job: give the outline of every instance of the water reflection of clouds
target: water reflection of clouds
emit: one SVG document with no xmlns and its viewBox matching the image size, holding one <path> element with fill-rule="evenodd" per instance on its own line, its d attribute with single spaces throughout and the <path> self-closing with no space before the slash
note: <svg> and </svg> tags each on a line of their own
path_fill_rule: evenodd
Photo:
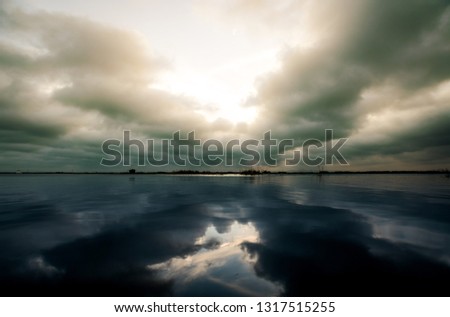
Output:
<svg viewBox="0 0 450 317">
<path fill-rule="evenodd" d="M 422 196 L 404 191 L 404 184 L 396 184 L 395 188 L 391 185 L 390 190 L 379 188 L 382 186 L 379 182 L 365 187 L 359 187 L 349 186 L 349 181 L 344 178 L 340 183 L 338 177 L 333 177 L 325 192 L 321 186 L 311 186 L 290 180 L 286 183 L 282 183 L 284 189 L 280 194 L 280 198 L 296 205 L 303 206 L 325 206 L 348 211 L 369 225 L 371 230 L 368 236 L 372 238 L 414 249 L 417 252 L 445 263 L 449 264 L 449 257 L 444 254 L 450 254 L 450 236 L 448 232 L 447 218 L 446 214 L 448 200 L 442 200 L 431 199 L 426 195 Z"/>
<path fill-rule="evenodd" d="M 387 241 L 391 243 L 398 244 L 415 248 L 417 252 L 434 259 L 450 265 L 450 237 L 448 233 L 440 230 L 439 225 L 431 222 L 422 221 L 422 222 L 412 220 L 406 221 L 389 219 L 373 216 L 368 218 L 372 228 L 372 237 L 375 239 L 379 239 Z"/>
<path fill-rule="evenodd" d="M 429 193 L 388 190 L 373 185 L 369 188 L 352 185 L 352 178 L 332 181 L 326 175 L 319 182 L 316 176 L 273 176 L 249 178 L 239 177 L 184 177 L 136 176 L 132 183 L 125 177 L 98 176 L 51 177 L 43 176 L 34 182 L 19 182 L 20 178 L 12 178 L 15 187 L 0 183 L 0 243 L 3 248 L 0 258 L 0 280 L 11 295 L 35 294 L 101 296 L 145 295 L 152 296 L 184 295 L 188 296 L 281 295 L 355 295 L 357 289 L 368 295 L 381 295 L 374 291 L 389 283 L 389 295 L 413 295 L 430 294 L 433 283 L 450 281 L 450 247 L 448 199 L 429 199 Z M 349 285 L 347 294 L 338 285 Z M 19 190 L 29 194 L 19 197 Z"/>
<path fill-rule="evenodd" d="M 175 257 L 163 262 L 146 266 L 151 270 L 155 270 L 160 278 L 175 281 L 175 292 L 191 292 L 190 285 L 196 285 L 195 281 L 210 284 L 208 287 L 216 287 L 228 289 L 231 294 L 247 296 L 256 296 L 279 295 L 282 290 L 281 286 L 258 277 L 255 273 L 253 267 L 257 259 L 246 252 L 240 245 L 245 242 L 252 243 L 258 243 L 260 239 L 259 233 L 253 224 L 240 224 L 235 221 L 226 232 L 221 233 L 212 225 L 208 226 L 204 234 L 195 241 L 195 245 L 199 247 L 198 251 L 184 257 Z"/>
<path fill-rule="evenodd" d="M 38 275 L 43 275 L 49 277 L 53 277 L 57 275 L 63 274 L 63 271 L 48 263 L 45 260 L 42 256 L 36 256 L 29 259 L 27 264 L 28 268 L 30 271 L 35 273 Z"/>
</svg>

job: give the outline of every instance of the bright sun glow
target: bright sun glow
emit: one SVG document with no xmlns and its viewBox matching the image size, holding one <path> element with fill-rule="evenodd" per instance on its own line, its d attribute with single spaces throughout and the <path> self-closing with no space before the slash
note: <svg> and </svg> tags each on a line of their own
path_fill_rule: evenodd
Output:
<svg viewBox="0 0 450 317">
<path fill-rule="evenodd" d="M 246 93 L 245 91 L 238 91 L 228 86 L 224 83 L 216 80 L 212 77 L 204 74 L 184 73 L 180 73 L 166 75 L 158 84 L 151 85 L 151 88 L 155 88 L 167 91 L 171 93 L 183 95 L 194 98 L 199 101 L 200 105 L 195 111 L 203 115 L 209 122 L 214 121 L 220 118 L 225 119 L 233 123 L 245 122 L 250 123 L 254 121 L 257 115 L 256 109 L 241 106 Z"/>
<path fill-rule="evenodd" d="M 273 71 L 280 67 L 276 57 L 277 51 L 272 49 L 261 53 L 236 60 L 234 60 L 207 71 L 201 71 L 182 65 L 177 65 L 176 69 L 172 72 L 162 75 L 157 83 L 151 85 L 150 88 L 159 89 L 173 93 L 195 98 L 199 102 L 200 106 L 195 111 L 201 114 L 210 122 L 220 119 L 224 119 L 235 124 L 240 123 L 252 124 L 257 118 L 258 114 L 256 107 L 245 106 L 245 100 L 255 94 L 256 90 L 254 85 L 257 77 L 269 71 Z"/>
</svg>

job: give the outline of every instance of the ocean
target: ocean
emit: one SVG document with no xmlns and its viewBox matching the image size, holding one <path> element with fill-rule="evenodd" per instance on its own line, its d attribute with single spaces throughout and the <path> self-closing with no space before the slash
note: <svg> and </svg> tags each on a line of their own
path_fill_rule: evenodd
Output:
<svg viewBox="0 0 450 317">
<path fill-rule="evenodd" d="M 0 175 L 0 283 L 2 296 L 429 296 L 450 296 L 450 180 L 443 175 L 413 174 L 271 175 L 244 176 L 240 175 L 21 175 Z"/>
</svg>

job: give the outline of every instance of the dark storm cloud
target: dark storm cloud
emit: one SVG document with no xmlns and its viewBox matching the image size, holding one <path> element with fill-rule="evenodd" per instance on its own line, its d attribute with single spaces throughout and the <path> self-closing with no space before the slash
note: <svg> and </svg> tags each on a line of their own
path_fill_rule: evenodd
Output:
<svg viewBox="0 0 450 317">
<path fill-rule="evenodd" d="M 0 143 L 11 143 L 48 144 L 53 142 L 56 138 L 65 133 L 67 129 L 64 125 L 65 119 L 60 122 L 50 122 L 44 118 L 38 116 L 33 112 L 37 112 L 46 106 L 47 101 L 34 94 L 32 85 L 27 84 L 18 80 L 12 82 L 1 90 L 0 101 Z"/>
<path fill-rule="evenodd" d="M 18 9 L 11 9 L 7 11 L 3 10 L 4 21 L 1 25 L 3 32 L 7 32 L 10 37 L 16 36 L 26 41 L 21 44 L 27 44 L 38 50 L 39 54 L 34 59 L 34 68 L 46 74 L 50 72 L 67 72 L 79 75 L 109 74 L 132 80 L 142 80 L 151 78 L 155 73 L 166 65 L 163 60 L 151 55 L 145 40 L 136 33 L 114 28 L 82 18 L 73 17 L 57 13 L 51 13 L 44 11 L 39 11 L 35 13 L 28 13 Z"/>
<path fill-rule="evenodd" d="M 20 168 L 20 163 L 32 168 L 47 168 L 53 164 L 57 166 L 78 165 L 82 168 L 98 168 L 101 141 L 113 137 L 120 138 L 123 129 L 132 129 L 136 136 L 170 136 L 174 129 L 189 129 L 193 126 L 205 125 L 203 118 L 193 112 L 194 101 L 186 97 L 175 96 L 163 91 L 149 88 L 156 76 L 169 67 L 168 61 L 153 54 L 144 38 L 136 32 L 122 30 L 81 18 L 43 11 L 29 12 L 10 6 L 2 5 L 0 9 L 1 18 L 0 57 L 0 146 L 4 154 L 2 168 Z M 26 150 L 25 143 L 32 151 L 32 146 L 40 145 L 48 147 L 41 154 L 48 153 L 47 164 L 42 165 L 42 158 L 35 156 L 21 157 L 11 162 L 10 155 Z M 97 160 L 89 159 L 94 152 Z M 92 142 L 97 144 L 94 151 L 91 146 Z"/>
<path fill-rule="evenodd" d="M 332 56 L 328 57 L 329 51 L 304 53 L 290 53 L 286 58 L 281 72 L 272 78 L 268 78 L 260 87 L 260 102 L 264 104 L 263 108 L 268 118 L 277 117 L 282 125 L 290 125 L 286 132 L 288 135 L 297 129 L 304 132 L 305 137 L 316 137 L 316 131 L 322 130 L 318 133 L 323 134 L 324 127 L 332 127 L 340 134 L 347 133 L 353 128 L 358 114 L 353 112 L 351 108 L 358 100 L 362 90 L 368 82 L 368 74 L 360 67 L 343 65 L 339 59 Z"/>
<path fill-rule="evenodd" d="M 450 145 L 450 111 L 440 113 L 426 120 L 419 122 L 409 129 L 405 129 L 391 134 L 389 138 L 374 143 L 368 142 L 364 144 L 358 144 L 357 146 L 348 148 L 348 154 L 356 157 L 359 156 L 376 155 L 381 153 L 388 155 L 393 155 L 411 152 L 422 151 L 423 149 L 443 147 L 447 149 Z M 430 155 L 429 159 L 436 159 L 429 150 Z"/>
<path fill-rule="evenodd" d="M 257 108 L 259 115 L 255 123 L 236 125 L 221 119 L 209 123 L 198 112 L 203 106 L 193 98 L 177 95 L 158 89 L 158 77 L 172 66 L 154 50 L 139 33 L 116 28 L 83 18 L 44 11 L 27 11 L 2 3 L 0 10 L 0 148 L 4 154 L 1 161 L 3 168 L 16 170 L 21 163 L 38 169 L 43 160 L 55 165 L 95 169 L 99 167 L 101 141 L 110 138 L 121 138 L 122 130 L 132 130 L 135 139 L 170 137 L 174 131 L 196 131 L 196 136 L 205 139 L 214 137 L 222 140 L 250 137 L 260 139 L 264 131 L 271 130 L 274 137 L 296 139 L 298 147 L 307 138 L 323 139 L 325 129 L 334 129 L 334 138 L 349 137 L 347 158 L 352 165 L 362 161 L 369 169 L 371 157 L 408 160 L 416 168 L 428 168 L 448 157 L 442 149 L 450 146 L 448 125 L 450 65 L 447 61 L 450 51 L 450 10 L 448 1 L 396 1 L 382 4 L 373 0 L 354 1 L 350 0 L 317 2 L 305 1 L 287 1 L 277 6 L 270 1 L 248 1 L 217 2 L 214 6 L 229 15 L 234 23 L 242 23 L 251 34 L 280 37 L 293 44 L 287 45 L 280 55 L 281 69 L 259 77 L 255 96 L 250 96 L 246 104 Z M 39 156 L 22 157 L 12 162 L 11 157 L 28 149 Z M 435 154 L 429 162 L 422 160 L 428 148 Z M 91 144 L 99 144 L 96 150 Z"/>
<path fill-rule="evenodd" d="M 379 2 L 371 1 L 365 10 L 365 16 L 344 39 L 346 46 L 344 52 L 347 61 L 352 63 L 366 65 L 371 68 L 371 72 L 381 80 L 388 76 L 397 76 L 401 84 L 412 88 L 423 87 L 448 78 L 450 69 L 445 60 L 449 50 L 448 43 L 450 39 L 449 24 L 450 13 L 448 1 L 442 0 L 425 1 L 417 0 L 408 2 L 394 1 L 379 6 Z"/>
<path fill-rule="evenodd" d="M 5 45 L 4 43 L 0 43 L 0 65 L 5 69 L 10 69 L 21 68 L 31 63 L 31 59 L 23 54 L 21 50 L 14 47 L 10 45 Z"/>
<path fill-rule="evenodd" d="M 368 144 L 359 143 L 360 147 L 349 151 L 358 151 L 362 155 L 389 155 L 411 151 L 420 151 L 427 147 L 450 145 L 450 132 L 447 128 L 449 121 L 449 96 L 433 97 L 433 91 L 450 79 L 450 65 L 447 61 L 450 51 L 450 7 L 448 1 L 396 1 L 382 4 L 378 1 L 364 1 L 358 6 L 352 6 L 353 1 L 339 2 L 329 2 L 330 7 L 336 9 L 329 17 L 329 21 L 322 21 L 327 27 L 321 39 L 308 48 L 299 47 L 289 49 L 282 58 L 282 67 L 280 71 L 260 80 L 257 97 L 248 103 L 261 105 L 263 116 L 259 124 L 264 128 L 273 126 L 273 118 L 277 123 L 275 132 L 287 137 L 297 136 L 301 139 L 323 135 L 323 128 L 335 129 L 335 137 L 347 137 L 351 139 L 367 126 L 369 117 L 381 113 L 385 108 L 394 112 L 404 106 L 411 109 L 405 114 L 405 118 L 419 111 L 425 112 L 421 119 L 416 118 L 404 125 L 393 125 L 394 131 L 382 142 L 376 144 L 370 141 L 373 135 L 367 135 Z M 413 105 L 402 105 L 399 99 L 407 99 L 411 94 L 422 95 L 421 103 Z M 384 96 L 384 92 L 377 89 L 384 86 L 395 87 L 398 93 Z M 366 101 L 366 92 L 374 92 L 378 99 L 376 103 Z M 381 128 L 375 134 L 386 134 Z M 430 111 L 419 110 L 434 106 Z M 300 5 L 292 2 L 292 9 Z M 317 15 L 324 14 L 319 7 Z"/>
<path fill-rule="evenodd" d="M 157 125 L 169 124 L 182 126 L 184 121 L 190 122 L 200 119 L 199 116 L 192 113 L 193 102 L 187 98 L 183 98 L 171 95 L 161 91 L 149 89 L 138 85 L 129 85 L 102 77 L 101 81 L 88 79 L 82 80 L 75 80 L 72 86 L 64 88 L 55 93 L 54 98 L 62 103 L 73 106 L 78 107 L 83 110 L 97 110 L 105 116 L 125 122 L 130 122 Z M 178 112 L 180 116 L 173 116 L 173 112 Z"/>
</svg>

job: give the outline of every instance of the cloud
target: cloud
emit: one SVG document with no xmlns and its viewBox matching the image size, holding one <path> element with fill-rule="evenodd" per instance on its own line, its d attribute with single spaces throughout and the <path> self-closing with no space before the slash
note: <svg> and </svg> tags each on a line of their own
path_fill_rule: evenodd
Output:
<svg viewBox="0 0 450 317">
<path fill-rule="evenodd" d="M 214 2 L 195 1 L 195 6 L 209 21 L 220 20 L 237 30 L 244 30 L 249 40 L 259 43 L 263 38 L 279 51 L 280 69 L 260 75 L 243 106 L 255 108 L 259 117 L 252 123 L 234 125 L 223 118 L 208 123 L 201 111 L 216 105 L 204 105 L 194 98 L 160 89 L 159 80 L 175 66 L 157 52 L 141 33 L 93 21 L 87 18 L 40 10 L 26 10 L 3 3 L 0 8 L 0 148 L 4 154 L 0 162 L 4 168 L 14 170 L 24 165 L 34 169 L 47 169 L 52 166 L 97 170 L 101 154 L 100 145 L 106 138 L 120 138 L 123 130 L 132 130 L 134 137 L 143 139 L 170 137 L 174 131 L 196 131 L 196 136 L 204 139 L 259 138 L 269 129 L 275 138 L 295 138 L 298 147 L 306 138 L 323 139 L 325 129 L 334 129 L 335 138 L 346 137 L 350 139 L 346 145 L 351 166 L 370 168 L 370 160 L 391 162 L 390 169 L 400 169 L 402 160 L 417 168 L 435 167 L 444 161 L 450 138 L 447 124 L 450 110 L 449 93 L 450 67 L 447 61 L 450 49 L 450 8 L 447 1 L 398 1 L 381 5 L 375 0 L 353 1 L 285 1 L 281 3 L 248 0 Z M 427 151 L 435 153 L 429 161 L 424 160 Z"/>
<path fill-rule="evenodd" d="M 33 64 L 35 72 L 41 71 L 47 76 L 52 72 L 59 74 L 98 76 L 113 75 L 129 81 L 149 80 L 160 70 L 167 66 L 164 60 L 152 55 L 147 43 L 144 38 L 135 32 L 116 28 L 92 21 L 85 18 L 69 16 L 59 13 L 52 13 L 45 11 L 29 13 L 16 8 L 3 12 L 4 19 L 1 26 L 3 31 L 7 33 L 8 37 L 19 37 L 18 42 L 34 53 Z"/>
<path fill-rule="evenodd" d="M 207 124 L 203 117 L 193 111 L 197 106 L 192 98 L 176 95 L 149 87 L 159 75 L 171 67 L 167 60 L 154 54 L 145 39 L 137 32 L 119 29 L 82 18 L 44 11 L 27 12 L 15 7 L 0 7 L 2 19 L 0 26 L 0 64 L 3 68 L 0 72 L 0 112 L 1 116 L 0 147 L 12 155 L 20 156 L 18 152 L 31 151 L 37 145 L 41 145 L 40 152 L 45 152 L 49 161 L 61 166 L 74 164 L 73 158 L 91 151 L 92 142 L 97 141 L 97 160 L 88 160 L 90 165 L 81 167 L 98 168 L 101 142 L 107 138 L 119 137 L 124 129 L 132 129 L 136 135 L 151 137 L 170 136 L 174 129 L 189 129 Z M 47 164 L 39 166 L 42 162 L 36 163 L 36 156 L 18 159 L 21 163 L 33 168 L 48 168 Z M 17 165 L 18 161 L 8 163 L 5 158 L 4 167 Z"/>
<path fill-rule="evenodd" d="M 290 3 L 285 11 L 296 14 L 295 7 L 310 8 L 310 18 L 318 15 L 326 26 L 321 28 L 313 45 L 306 47 L 294 42 L 281 56 L 282 66 L 279 71 L 260 78 L 256 97 L 249 99 L 248 104 L 261 108 L 262 118 L 259 123 L 262 129 L 276 127 L 274 132 L 287 137 L 295 136 L 300 139 L 323 136 L 324 128 L 333 128 L 337 137 L 358 138 L 358 145 L 349 155 L 358 151 L 360 155 L 391 155 L 412 151 L 420 151 L 430 147 L 449 145 L 450 132 L 447 128 L 450 100 L 448 94 L 435 97 L 450 78 L 450 68 L 446 60 L 450 50 L 450 7 L 447 1 L 427 1 L 397 2 L 381 5 L 376 1 L 364 1 L 356 7 L 353 1 L 347 2 L 348 10 L 340 2 L 328 1 L 325 10 L 322 4 Z M 267 8 L 254 8 L 271 4 L 264 2 L 246 1 L 252 9 L 242 4 L 234 8 L 244 15 L 269 14 Z M 374 117 L 380 117 L 389 112 L 380 122 L 380 128 L 373 127 L 371 135 L 360 135 Z M 292 27 L 308 26 L 314 28 L 315 24 L 301 23 L 303 13 L 299 12 L 299 22 L 293 23 Z M 273 21 L 277 27 L 280 12 L 274 9 Z M 391 117 L 403 121 L 401 115 L 412 120 L 401 125 Z M 373 142 L 374 137 L 385 137 L 379 142 Z M 411 96 L 415 98 L 415 102 L 411 103 Z M 386 135 L 386 129 L 393 132 Z"/>
</svg>

